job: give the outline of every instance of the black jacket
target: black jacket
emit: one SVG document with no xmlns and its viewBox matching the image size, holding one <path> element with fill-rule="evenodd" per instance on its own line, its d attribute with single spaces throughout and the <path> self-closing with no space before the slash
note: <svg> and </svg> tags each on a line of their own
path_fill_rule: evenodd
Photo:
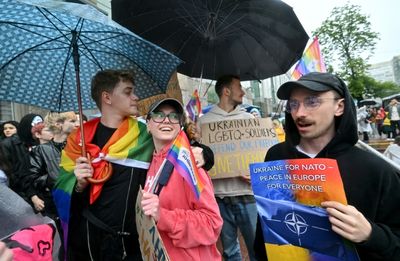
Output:
<svg viewBox="0 0 400 261">
<path fill-rule="evenodd" d="M 343 88 L 345 95 L 345 113 L 335 120 L 336 135 L 316 157 L 336 159 L 339 167 L 348 203 L 360 211 L 370 222 L 372 226 L 371 236 L 367 241 L 356 245 L 357 250 L 361 260 L 400 260 L 400 173 L 389 164 L 377 156 L 355 146 L 358 139 L 356 117 L 356 110 L 349 93 L 343 82 Z M 286 113 L 286 141 L 270 148 L 266 156 L 265 161 L 288 159 L 308 158 L 308 156 L 298 151 L 295 147 L 299 142 L 300 137 L 291 115 Z M 255 245 L 256 254 L 259 260 L 266 260 L 264 243 L 260 225 L 258 223 Z"/>
<path fill-rule="evenodd" d="M 62 143 L 57 143 L 51 140 L 50 142 L 43 144 L 37 146 L 33 148 L 30 154 L 30 163 L 29 172 L 26 184 L 24 184 L 25 190 L 28 198 L 42 191 L 46 188 L 50 190 L 52 189 L 57 178 L 59 173 L 59 167 L 61 156 L 61 151 L 65 145 Z"/>
<path fill-rule="evenodd" d="M 11 169 L 9 173 L 9 186 L 13 191 L 17 193 L 26 200 L 27 200 L 24 189 L 23 183 L 28 171 L 30 163 L 29 156 L 29 149 L 21 140 L 17 134 L 14 135 L 5 139 L 1 141 L 1 145 L 4 153 L 7 159 L 11 166 Z"/>
<path fill-rule="evenodd" d="M 52 197 L 51 191 L 59 174 L 59 167 L 61 156 L 61 151 L 64 147 L 64 143 L 57 143 L 51 140 L 50 142 L 36 146 L 32 150 L 30 154 L 30 164 L 28 173 L 22 181 L 24 190 L 27 197 L 30 201 L 32 196 L 36 195 L 45 202 L 45 207 L 42 214 L 44 214 L 54 218 L 58 215 Z"/>
</svg>

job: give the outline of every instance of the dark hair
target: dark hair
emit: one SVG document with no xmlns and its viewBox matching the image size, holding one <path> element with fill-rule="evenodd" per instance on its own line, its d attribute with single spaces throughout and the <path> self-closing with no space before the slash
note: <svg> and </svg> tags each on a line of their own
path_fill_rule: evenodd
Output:
<svg viewBox="0 0 400 261">
<path fill-rule="evenodd" d="M 219 98 L 222 96 L 222 92 L 223 88 L 228 86 L 232 83 L 233 79 L 241 80 L 240 79 L 240 77 L 236 75 L 224 75 L 220 77 L 219 77 L 217 81 L 215 86 L 215 90 Z"/>
<path fill-rule="evenodd" d="M 1 124 L 1 132 L 0 134 L 1 138 L 6 138 L 5 134 L 4 133 L 4 127 L 6 124 L 10 124 L 16 127 L 17 131 L 18 129 L 19 123 L 17 121 L 9 120 L 10 121 L 6 121 Z"/>
<path fill-rule="evenodd" d="M 91 85 L 91 94 L 92 98 L 95 102 L 98 108 L 101 110 L 101 96 L 103 91 L 112 92 L 116 86 L 120 82 L 132 82 L 134 85 L 134 76 L 133 72 L 124 70 L 104 70 L 99 72 L 92 78 Z"/>
</svg>

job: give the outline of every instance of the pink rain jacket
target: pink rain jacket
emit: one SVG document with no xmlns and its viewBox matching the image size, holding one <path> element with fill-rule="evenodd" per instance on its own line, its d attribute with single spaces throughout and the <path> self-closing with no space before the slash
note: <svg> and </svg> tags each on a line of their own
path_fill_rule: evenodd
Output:
<svg viewBox="0 0 400 261">
<path fill-rule="evenodd" d="M 199 169 L 199 174 L 205 182 L 205 186 L 198 200 L 188 183 L 184 180 L 182 176 L 174 170 L 166 186 L 163 187 L 159 196 L 160 202 L 160 217 L 157 226 L 169 256 L 171 260 L 202 260 L 206 261 L 221 260 L 221 256 L 216 247 L 216 243 L 220 233 L 223 223 L 214 194 L 211 180 L 207 173 L 203 169 Z M 166 156 L 169 146 L 165 147 L 158 153 L 154 153 L 152 162 L 148 171 L 145 189 L 149 186 L 149 183 L 153 178 Z"/>
</svg>

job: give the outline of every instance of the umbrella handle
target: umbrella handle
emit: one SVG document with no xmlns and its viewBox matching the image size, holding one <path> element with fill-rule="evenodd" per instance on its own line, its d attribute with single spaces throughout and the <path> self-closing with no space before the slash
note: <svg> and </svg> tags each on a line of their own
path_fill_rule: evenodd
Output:
<svg viewBox="0 0 400 261">
<path fill-rule="evenodd" d="M 92 184 L 100 184 L 105 182 L 111 178 L 112 170 L 112 166 L 110 163 L 109 166 L 108 170 L 106 174 L 103 178 L 99 179 L 89 178 L 86 179 Z"/>
</svg>

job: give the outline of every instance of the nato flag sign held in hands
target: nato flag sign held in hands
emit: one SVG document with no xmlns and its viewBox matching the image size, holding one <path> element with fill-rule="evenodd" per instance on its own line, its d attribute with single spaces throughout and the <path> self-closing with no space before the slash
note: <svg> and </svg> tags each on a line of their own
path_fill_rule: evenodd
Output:
<svg viewBox="0 0 400 261">
<path fill-rule="evenodd" d="M 320 207 L 321 201 L 334 200 L 346 204 L 346 198 L 336 161 L 331 159 L 301 159 L 299 160 L 282 160 L 251 164 L 250 169 L 252 186 L 254 193 L 269 260 L 281 260 L 287 258 L 287 252 L 291 252 L 292 260 L 304 260 L 304 252 L 308 256 L 305 260 L 359 260 L 357 253 L 351 244 L 332 231 L 326 210 Z M 290 251 L 286 248 L 278 248 L 284 245 L 289 246 Z M 268 251 L 269 248 L 274 248 L 274 251 Z"/>
</svg>

